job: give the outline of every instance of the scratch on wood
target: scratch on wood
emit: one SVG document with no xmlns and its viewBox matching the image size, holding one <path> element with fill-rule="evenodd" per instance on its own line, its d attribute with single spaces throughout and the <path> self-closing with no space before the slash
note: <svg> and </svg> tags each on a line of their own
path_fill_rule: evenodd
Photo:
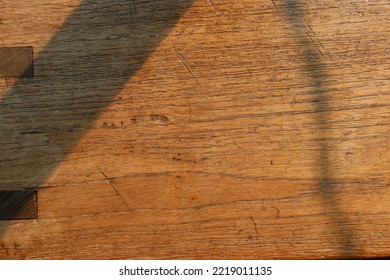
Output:
<svg viewBox="0 0 390 280">
<path fill-rule="evenodd" d="M 304 16 L 301 15 L 306 24 L 311 31 L 314 36 L 316 36 L 316 35 L 313 30 L 312 28 L 308 23 Z"/>
<path fill-rule="evenodd" d="M 175 51 L 177 56 L 181 61 L 188 71 L 192 77 L 196 82 L 199 86 L 199 83 L 192 71 L 190 67 L 184 57 L 174 48 Z"/>
<path fill-rule="evenodd" d="M 301 26 L 306 34 L 310 39 L 314 46 L 317 50 L 324 60 L 326 59 L 324 55 L 320 49 L 317 45 L 315 41 L 314 41 L 312 37 L 303 26 L 302 24 Z M 317 38 L 318 43 L 323 47 L 320 41 Z M 325 50 L 324 47 L 323 49 Z"/>
<path fill-rule="evenodd" d="M 316 34 L 312 28 L 309 24 L 306 19 L 302 14 L 301 16 L 303 19 L 305 23 L 310 30 L 311 32 L 317 40 L 318 42 L 321 46 L 323 50 L 327 50 L 325 48 L 318 38 Z M 308 33 L 308 32 L 305 33 L 309 36 L 313 43 L 314 43 L 313 39 L 311 37 Z M 325 58 L 322 52 L 319 49 L 319 51 L 323 58 Z"/>
<path fill-rule="evenodd" d="M 325 60 L 325 56 L 324 55 L 320 49 L 321 48 L 316 47 L 318 51 L 324 60 Z"/>
<path fill-rule="evenodd" d="M 122 201 L 126 206 L 128 209 L 128 210 L 132 211 L 131 210 L 127 203 L 126 202 L 114 186 L 108 178 L 102 171 L 99 167 L 98 165 L 97 167 L 100 173 L 103 177 L 108 183 L 114 191 L 115 192 L 117 196 L 119 196 Z"/>
<path fill-rule="evenodd" d="M 279 13 L 279 10 L 277 6 L 274 1 L 275 0 L 271 0 L 274 6 Z"/>
<path fill-rule="evenodd" d="M 207 1 L 212 7 L 215 12 L 216 10 L 216 9 L 212 1 L 213 0 L 207 0 Z"/>
<path fill-rule="evenodd" d="M 319 43 L 323 49 L 324 50 L 326 51 L 325 47 L 323 45 L 319 39 L 318 41 Z"/>
<path fill-rule="evenodd" d="M 255 230 L 257 239 L 259 238 L 259 234 L 258 230 L 257 225 L 252 216 L 250 216 L 250 218 Z"/>
</svg>

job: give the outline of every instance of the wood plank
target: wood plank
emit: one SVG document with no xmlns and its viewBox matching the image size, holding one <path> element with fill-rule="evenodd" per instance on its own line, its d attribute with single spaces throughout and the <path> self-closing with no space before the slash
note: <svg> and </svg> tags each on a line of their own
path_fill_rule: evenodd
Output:
<svg viewBox="0 0 390 280">
<path fill-rule="evenodd" d="M 33 70 L 33 48 L 30 46 L 26 47 L 0 47 L 0 78 L 7 77 L 32 77 L 34 73 Z"/>
<path fill-rule="evenodd" d="M 2 46 L 31 45 L 36 50 L 35 79 L 0 79 L 0 186 L 15 189 L 29 187 L 39 189 L 39 219 L 31 221 L 0 221 L 0 258 L 13 259 L 90 259 L 176 259 L 258 259 L 279 258 L 286 259 L 381 258 L 390 256 L 390 94 L 390 6 L 384 1 L 294 1 L 278 0 L 210 1 L 119 1 L 113 6 L 111 1 L 37 0 L 28 4 L 4 0 L 0 19 L 0 41 Z"/>
</svg>

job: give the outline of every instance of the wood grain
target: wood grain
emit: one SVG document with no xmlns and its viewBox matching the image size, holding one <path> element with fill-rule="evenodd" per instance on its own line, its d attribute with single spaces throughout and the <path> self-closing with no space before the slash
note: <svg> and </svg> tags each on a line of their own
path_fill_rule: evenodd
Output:
<svg viewBox="0 0 390 280">
<path fill-rule="evenodd" d="M 32 221 L 0 221 L 0 258 L 17 259 L 291 259 L 376 258 L 390 256 L 390 78 L 390 6 L 388 1 L 321 1 L 255 0 L 233 1 L 114 1 L 58 1 L 38 0 L 27 5 L 21 1 L 3 0 L 0 18 L 0 43 L 2 47 L 32 45 L 35 51 L 35 77 L 26 79 L 0 79 L 0 187 L 17 189 L 29 187 L 39 189 L 39 218 Z"/>
</svg>

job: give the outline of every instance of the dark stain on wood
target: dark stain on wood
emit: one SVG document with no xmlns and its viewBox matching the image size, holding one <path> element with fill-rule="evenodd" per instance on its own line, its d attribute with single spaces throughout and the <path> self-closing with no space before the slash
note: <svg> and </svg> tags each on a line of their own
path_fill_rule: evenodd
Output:
<svg viewBox="0 0 390 280">
<path fill-rule="evenodd" d="M 37 218 L 38 213 L 37 208 L 37 194 L 36 190 L 8 190 L 4 191 L 0 191 L 0 220 L 12 220 L 33 219 Z"/>
<path fill-rule="evenodd" d="M 30 46 L 26 47 L 6 47 L 0 48 L 0 77 L 31 77 L 34 75 L 33 66 L 33 48 Z"/>
</svg>

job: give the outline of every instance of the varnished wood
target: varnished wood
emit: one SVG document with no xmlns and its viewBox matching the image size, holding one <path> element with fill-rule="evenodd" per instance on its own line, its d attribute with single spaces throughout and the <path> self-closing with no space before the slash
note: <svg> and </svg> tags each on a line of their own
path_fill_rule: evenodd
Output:
<svg viewBox="0 0 390 280">
<path fill-rule="evenodd" d="M 30 2 L 2 0 L 0 18 L 0 46 L 34 46 L 34 78 L 20 79 L 0 79 L 0 188 L 39 188 L 39 219 L 24 221 L 0 221 L 0 258 L 11 259 L 67 258 L 126 259 L 180 258 L 185 259 L 259 259 L 378 258 L 390 256 L 390 128 L 390 33 L 388 1 L 308 1 L 273 0 L 215 1 L 90 1 L 39 0 Z"/>
</svg>

